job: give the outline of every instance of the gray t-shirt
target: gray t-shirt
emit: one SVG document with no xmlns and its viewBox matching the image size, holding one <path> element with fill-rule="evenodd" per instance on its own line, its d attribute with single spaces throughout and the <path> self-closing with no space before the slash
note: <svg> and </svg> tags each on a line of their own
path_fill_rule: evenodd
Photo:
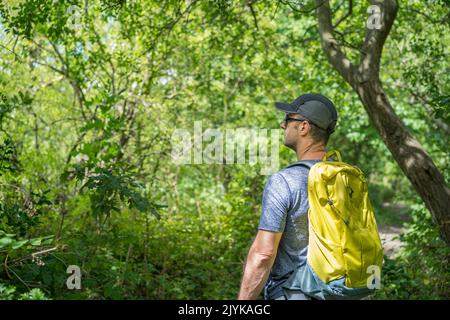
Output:
<svg viewBox="0 0 450 320">
<path fill-rule="evenodd" d="M 309 207 L 307 185 L 309 169 L 302 165 L 285 168 L 270 176 L 263 192 L 262 205 L 260 223 L 258 229 L 263 230 L 277 232 L 283 232 L 279 245 L 276 258 L 264 290 L 264 295 L 266 299 L 275 299 L 283 294 L 281 286 L 289 277 L 296 268 L 306 262 L 306 258 L 308 242 L 308 222 L 307 215 Z M 314 164 L 322 160 L 305 160 L 310 163 Z"/>
</svg>

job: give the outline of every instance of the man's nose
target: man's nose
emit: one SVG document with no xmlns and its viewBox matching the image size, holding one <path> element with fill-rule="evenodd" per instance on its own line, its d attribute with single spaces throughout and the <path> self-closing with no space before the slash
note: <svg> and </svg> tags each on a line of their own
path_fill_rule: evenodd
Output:
<svg viewBox="0 0 450 320">
<path fill-rule="evenodd" d="M 286 122 L 284 121 L 283 120 L 280 124 L 280 126 L 282 129 L 286 129 Z"/>
</svg>

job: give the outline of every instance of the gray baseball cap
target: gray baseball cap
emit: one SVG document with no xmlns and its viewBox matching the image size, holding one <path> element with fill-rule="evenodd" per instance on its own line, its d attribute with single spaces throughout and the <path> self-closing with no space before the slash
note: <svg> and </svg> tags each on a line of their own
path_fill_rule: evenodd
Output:
<svg viewBox="0 0 450 320">
<path fill-rule="evenodd" d="M 313 93 L 308 93 L 300 96 L 291 103 L 276 102 L 275 105 L 278 109 L 286 113 L 300 114 L 317 126 L 332 133 L 334 131 L 338 117 L 337 111 L 333 103 L 329 99 L 322 95 Z"/>
</svg>

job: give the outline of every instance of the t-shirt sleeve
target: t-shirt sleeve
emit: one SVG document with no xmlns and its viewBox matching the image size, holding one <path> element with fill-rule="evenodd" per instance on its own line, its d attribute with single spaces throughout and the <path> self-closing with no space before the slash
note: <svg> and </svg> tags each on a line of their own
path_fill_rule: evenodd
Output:
<svg viewBox="0 0 450 320">
<path fill-rule="evenodd" d="M 283 232 L 286 224 L 286 218 L 290 203 L 290 191 L 287 182 L 280 173 L 274 173 L 268 180 L 263 192 L 260 222 L 258 229 L 276 232 Z"/>
</svg>

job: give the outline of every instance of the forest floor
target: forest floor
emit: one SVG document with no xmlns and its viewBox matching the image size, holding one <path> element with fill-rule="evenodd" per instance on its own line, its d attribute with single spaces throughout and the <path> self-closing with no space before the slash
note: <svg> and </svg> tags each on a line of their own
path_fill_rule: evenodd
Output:
<svg viewBox="0 0 450 320">
<path fill-rule="evenodd" d="M 402 204 L 384 203 L 379 214 L 377 216 L 378 228 L 383 247 L 383 252 L 388 258 L 393 259 L 398 253 L 403 245 L 402 241 L 400 239 L 401 234 L 405 233 L 406 229 L 403 223 L 409 222 L 411 217 L 407 214 L 409 210 L 408 206 Z"/>
</svg>

